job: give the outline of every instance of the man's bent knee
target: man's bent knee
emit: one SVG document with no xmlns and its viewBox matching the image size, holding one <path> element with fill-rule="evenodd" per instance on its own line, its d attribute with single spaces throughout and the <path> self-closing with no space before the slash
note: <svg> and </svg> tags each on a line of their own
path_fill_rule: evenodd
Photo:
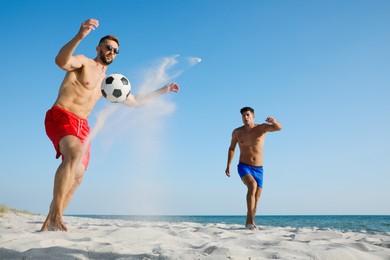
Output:
<svg viewBox="0 0 390 260">
<path fill-rule="evenodd" d="M 254 179 L 252 175 L 248 174 L 242 177 L 243 184 L 244 183 L 248 188 L 252 188 L 256 189 L 257 185 L 257 183 L 255 179 Z"/>
<path fill-rule="evenodd" d="M 85 152 L 83 146 L 81 142 L 77 137 L 71 136 L 66 136 L 61 140 L 60 145 L 60 151 L 63 157 L 63 160 L 67 163 L 72 163 L 77 162 L 75 163 L 81 162 Z"/>
<path fill-rule="evenodd" d="M 75 136 L 69 135 L 62 138 L 59 144 L 60 150 L 60 151 L 64 156 L 67 155 L 81 155 L 83 152 L 83 145 L 79 138 Z"/>
<path fill-rule="evenodd" d="M 82 181 L 82 177 L 75 177 L 74 180 L 74 185 L 77 187 L 81 185 Z"/>
</svg>

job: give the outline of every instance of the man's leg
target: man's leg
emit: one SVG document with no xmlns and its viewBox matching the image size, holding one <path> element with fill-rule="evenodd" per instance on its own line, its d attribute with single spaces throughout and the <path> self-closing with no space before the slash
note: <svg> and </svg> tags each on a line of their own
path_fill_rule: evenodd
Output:
<svg viewBox="0 0 390 260">
<path fill-rule="evenodd" d="M 261 188 L 257 186 L 256 192 L 255 195 L 255 202 L 254 217 L 257 212 L 257 208 L 258 202 L 262 192 L 262 188 Z"/>
<path fill-rule="evenodd" d="M 247 187 L 248 189 L 246 198 L 247 204 L 247 213 L 246 226 L 253 225 L 255 225 L 254 217 L 255 215 L 257 200 L 258 191 L 258 186 L 256 181 L 251 174 L 247 174 L 242 177 L 242 180 Z"/>
<path fill-rule="evenodd" d="M 66 196 L 63 205 L 63 210 L 61 213 L 62 216 L 63 214 L 63 213 L 69 204 L 75 192 L 80 185 L 82 181 L 85 170 L 85 169 L 84 165 L 80 163 L 78 168 L 76 172 L 76 174 L 74 178 L 73 185 Z"/>
<path fill-rule="evenodd" d="M 72 192 L 72 187 L 76 190 L 77 186 L 74 188 L 76 174 L 79 172 L 82 157 L 84 152 L 82 143 L 77 137 L 69 135 L 61 139 L 60 144 L 60 152 L 64 155 L 64 159 L 58 168 L 55 177 L 54 184 L 53 199 L 50 206 L 50 210 L 45 222 L 40 231 L 67 231 L 67 228 L 64 224 L 62 218 L 63 211 L 68 204 L 74 192 Z"/>
</svg>

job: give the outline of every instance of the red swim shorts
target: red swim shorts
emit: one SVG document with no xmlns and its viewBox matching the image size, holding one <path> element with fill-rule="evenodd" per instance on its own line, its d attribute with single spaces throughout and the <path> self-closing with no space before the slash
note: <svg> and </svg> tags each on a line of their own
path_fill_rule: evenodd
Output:
<svg viewBox="0 0 390 260">
<path fill-rule="evenodd" d="M 87 120 L 79 117 L 76 115 L 58 106 L 55 106 L 46 112 L 45 124 L 46 132 L 48 136 L 52 142 L 57 153 L 56 156 L 57 160 L 61 156 L 63 157 L 59 149 L 59 142 L 64 136 L 71 135 L 78 137 L 83 145 L 87 145 L 82 160 L 82 164 L 87 168 L 90 158 L 90 144 L 85 142 L 88 142 L 88 137 L 90 130 Z"/>
</svg>

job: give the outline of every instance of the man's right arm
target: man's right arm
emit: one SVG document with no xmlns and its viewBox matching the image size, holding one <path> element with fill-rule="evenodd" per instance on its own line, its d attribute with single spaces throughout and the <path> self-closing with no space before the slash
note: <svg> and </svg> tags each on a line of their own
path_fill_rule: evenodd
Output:
<svg viewBox="0 0 390 260">
<path fill-rule="evenodd" d="M 82 61 L 78 58 L 81 56 L 72 56 L 75 50 L 81 41 L 85 37 L 89 34 L 91 30 L 95 30 L 98 26 L 98 21 L 94 19 L 90 19 L 84 22 L 83 22 L 77 35 L 69 42 L 63 47 L 61 49 L 55 59 L 55 61 L 58 66 L 66 71 L 71 71 L 80 68 L 82 65 Z"/>
<path fill-rule="evenodd" d="M 82 66 L 82 62 L 80 60 L 73 56 L 73 53 L 76 48 L 81 40 L 76 38 L 78 36 L 76 36 L 62 48 L 61 49 L 55 59 L 55 63 L 61 68 L 66 71 L 71 71 L 79 68 Z"/>
<path fill-rule="evenodd" d="M 230 166 L 234 156 L 235 152 L 235 148 L 237 144 L 237 132 L 235 129 L 232 134 L 232 138 L 231 143 L 229 147 L 228 152 L 227 166 L 225 172 L 225 173 L 229 178 L 230 176 Z"/>
</svg>

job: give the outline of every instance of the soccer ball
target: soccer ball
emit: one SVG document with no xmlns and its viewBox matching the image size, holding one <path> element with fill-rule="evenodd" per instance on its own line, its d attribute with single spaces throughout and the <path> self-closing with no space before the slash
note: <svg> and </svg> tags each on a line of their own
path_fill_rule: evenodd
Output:
<svg viewBox="0 0 390 260">
<path fill-rule="evenodd" d="M 131 86 L 130 82 L 124 75 L 115 73 L 107 76 L 103 79 L 101 86 L 101 91 L 103 96 L 108 100 L 115 103 L 120 103 L 124 101 L 128 96 L 130 94 Z"/>
</svg>

